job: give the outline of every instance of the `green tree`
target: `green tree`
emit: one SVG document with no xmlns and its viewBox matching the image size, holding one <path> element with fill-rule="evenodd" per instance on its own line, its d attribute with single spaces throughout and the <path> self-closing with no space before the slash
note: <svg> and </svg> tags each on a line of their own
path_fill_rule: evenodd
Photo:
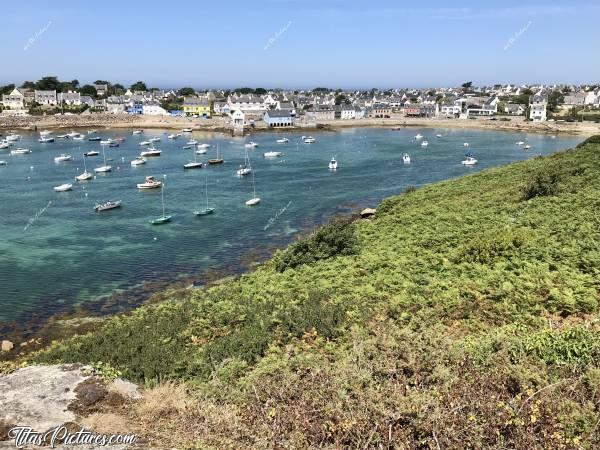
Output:
<svg viewBox="0 0 600 450">
<path fill-rule="evenodd" d="M 142 81 L 137 81 L 137 82 L 131 85 L 130 88 L 133 91 L 147 91 L 147 87 L 145 83 Z"/>
<path fill-rule="evenodd" d="M 466 90 L 470 90 L 472 87 L 472 81 L 469 81 L 462 84 L 462 88 Z"/>
<path fill-rule="evenodd" d="M 259 95 L 263 95 L 267 94 L 267 90 L 263 88 L 256 88 L 254 91 L 255 94 Z"/>
<path fill-rule="evenodd" d="M 15 87 L 15 85 L 13 84 L 7 84 L 9 85 L 1 86 L 0 89 L 0 95 L 5 94 L 9 94 Z"/>
<path fill-rule="evenodd" d="M 27 89 L 35 89 L 36 87 L 36 86 L 35 82 L 31 81 L 25 81 L 21 86 L 22 88 Z"/>
<path fill-rule="evenodd" d="M 123 85 L 116 83 L 118 84 L 116 84 L 109 86 L 109 91 L 110 95 L 123 95 L 126 91 L 125 87 Z"/>
<path fill-rule="evenodd" d="M 59 80 L 58 80 L 56 76 L 46 76 L 39 80 L 35 84 L 35 88 L 39 90 L 59 90 L 61 84 Z"/>
<path fill-rule="evenodd" d="M 250 94 L 254 92 L 254 89 L 247 87 L 243 87 L 235 90 L 235 92 L 238 92 L 242 94 Z"/>
<path fill-rule="evenodd" d="M 195 91 L 193 88 L 189 87 L 185 87 L 180 89 L 179 88 L 178 95 L 183 96 L 190 96 L 195 95 Z"/>
<path fill-rule="evenodd" d="M 97 96 L 97 92 L 96 88 L 92 85 L 87 84 L 89 85 L 84 85 L 80 90 L 80 94 L 90 96 L 94 98 Z"/>
</svg>

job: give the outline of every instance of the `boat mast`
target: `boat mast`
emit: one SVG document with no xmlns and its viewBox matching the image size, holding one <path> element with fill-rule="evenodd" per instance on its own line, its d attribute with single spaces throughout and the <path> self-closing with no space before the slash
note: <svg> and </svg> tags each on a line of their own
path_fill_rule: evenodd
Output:
<svg viewBox="0 0 600 450">
<path fill-rule="evenodd" d="M 205 178 L 205 191 L 206 205 L 206 209 L 208 209 L 208 202 L 207 185 L 207 175 Z"/>
<path fill-rule="evenodd" d="M 165 185 L 164 181 L 161 185 L 161 194 L 162 212 L 163 210 L 162 216 L 164 219 L 165 215 L 164 197 L 164 183 Z"/>
</svg>

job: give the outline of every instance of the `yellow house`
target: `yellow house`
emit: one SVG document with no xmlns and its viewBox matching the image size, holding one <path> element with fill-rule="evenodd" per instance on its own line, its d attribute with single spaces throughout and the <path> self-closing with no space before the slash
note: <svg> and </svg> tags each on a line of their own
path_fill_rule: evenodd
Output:
<svg viewBox="0 0 600 450">
<path fill-rule="evenodd" d="M 208 100 L 197 97 L 184 97 L 183 108 L 184 114 L 188 116 L 195 115 L 202 117 L 211 117 L 210 105 Z"/>
</svg>

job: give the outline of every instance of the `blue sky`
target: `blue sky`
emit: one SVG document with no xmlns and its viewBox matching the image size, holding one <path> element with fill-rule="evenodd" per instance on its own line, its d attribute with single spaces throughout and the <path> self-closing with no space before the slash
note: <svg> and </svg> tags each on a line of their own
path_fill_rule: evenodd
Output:
<svg viewBox="0 0 600 450">
<path fill-rule="evenodd" d="M 302 0 L 208 1 L 156 0 L 87 2 L 72 0 L 31 0 L 23 2 L 2 2 L 0 83 L 17 82 L 49 75 L 86 82 L 103 79 L 128 85 L 137 80 L 144 80 L 149 86 L 172 87 L 187 85 L 198 88 L 253 86 L 310 88 L 318 86 L 349 88 L 428 87 L 460 84 L 471 79 L 475 84 L 540 82 L 547 83 L 580 83 L 600 81 L 599 32 L 600 2 L 573 0 L 554 2 L 536 0 L 476 1 L 472 0 L 411 2 L 384 0 L 355 1 L 345 0 Z"/>
</svg>

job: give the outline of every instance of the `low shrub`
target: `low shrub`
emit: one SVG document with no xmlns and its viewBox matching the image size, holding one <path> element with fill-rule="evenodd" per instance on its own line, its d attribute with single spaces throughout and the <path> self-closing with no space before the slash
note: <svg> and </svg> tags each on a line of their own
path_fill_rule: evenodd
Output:
<svg viewBox="0 0 600 450">
<path fill-rule="evenodd" d="M 454 259 L 455 262 L 463 262 L 485 264 L 490 264 L 499 258 L 509 258 L 517 254 L 528 242 L 531 238 L 531 234 L 525 230 L 513 229 L 507 228 L 487 231 L 475 237 L 459 248 L 457 254 Z"/>
<path fill-rule="evenodd" d="M 523 200 L 529 200 L 536 197 L 547 196 L 553 196 L 558 194 L 560 190 L 559 182 L 560 180 L 560 173 L 555 167 L 547 165 L 534 174 L 531 180 L 523 190 L 522 197 Z"/>
<path fill-rule="evenodd" d="M 278 255 L 275 262 L 277 271 L 282 272 L 290 268 L 294 268 L 302 265 L 309 264 L 339 256 L 347 256 L 357 254 L 359 248 L 358 241 L 355 235 L 353 223 L 348 219 L 336 219 L 319 229 L 307 238 L 293 244 L 286 250 Z"/>
</svg>

